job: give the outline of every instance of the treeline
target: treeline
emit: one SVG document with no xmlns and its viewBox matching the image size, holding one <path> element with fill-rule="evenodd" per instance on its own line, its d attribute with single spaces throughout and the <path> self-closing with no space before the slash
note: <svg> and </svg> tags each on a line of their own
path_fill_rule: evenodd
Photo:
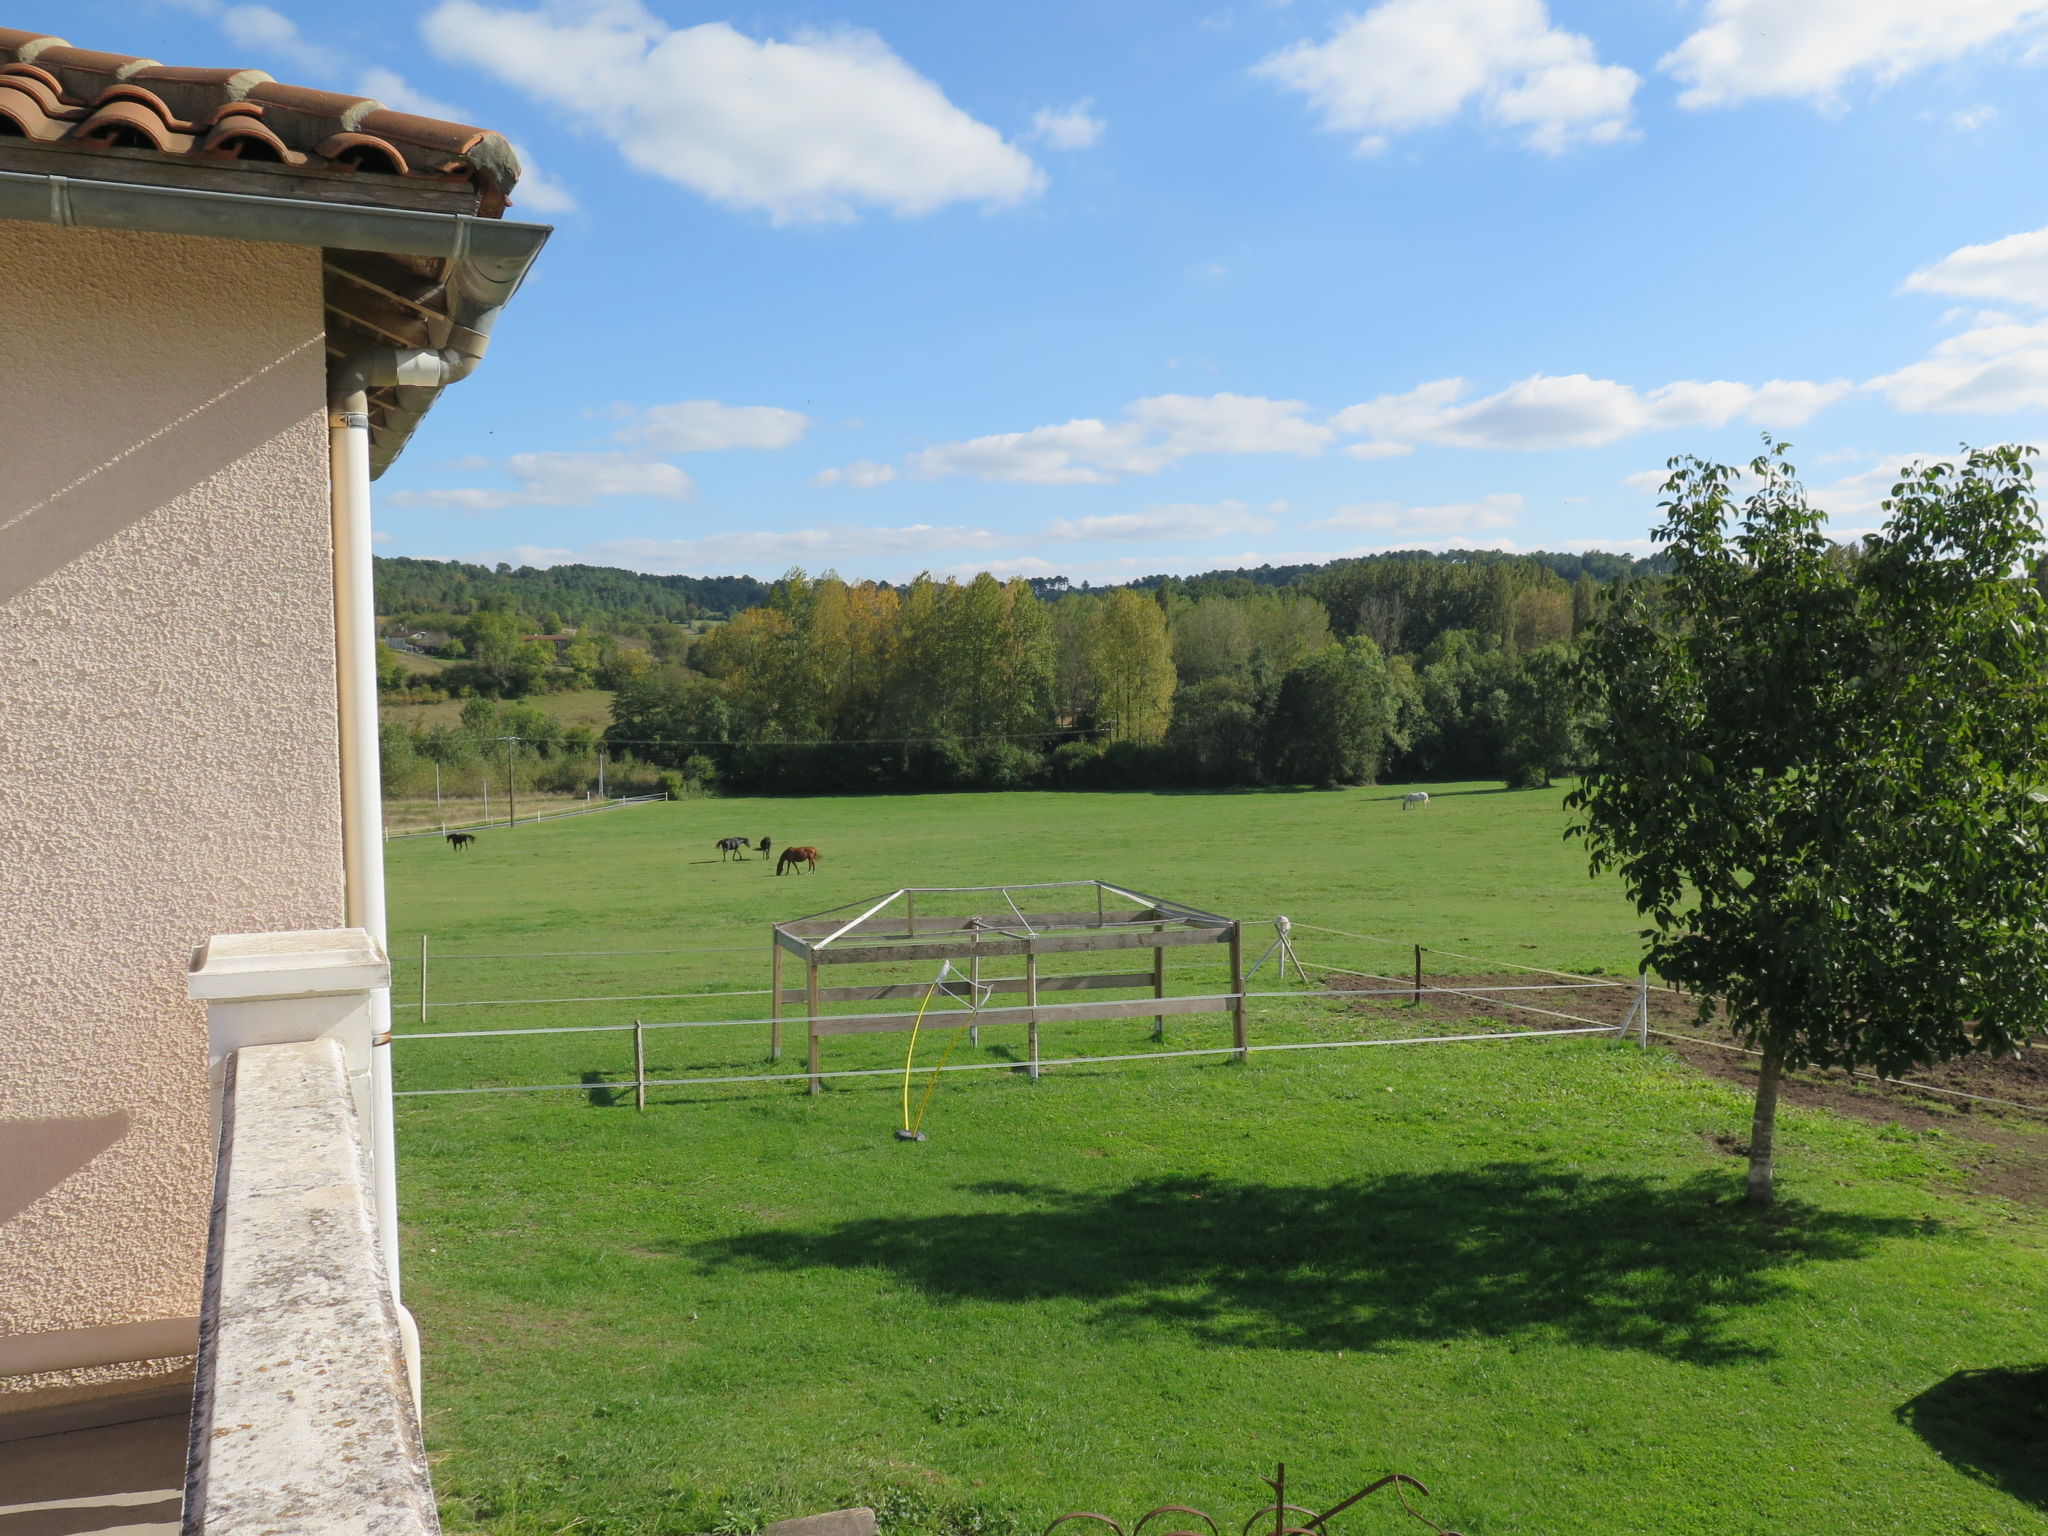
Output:
<svg viewBox="0 0 2048 1536">
<path fill-rule="evenodd" d="M 916 581 L 903 588 L 790 573 L 764 602 L 695 640 L 686 665 L 657 666 L 619 687 L 609 742 L 703 782 L 750 792 L 863 792 L 903 789 L 1370 783 L 1380 776 L 1501 779 L 1532 784 L 1575 766 L 1582 733 L 1571 702 L 1572 643 L 1593 614 L 1604 582 L 1586 562 L 1570 578 L 1535 558 L 1447 559 L 1413 556 L 1324 566 L 1278 588 L 1231 575 L 1044 596 L 1027 580 Z M 1634 563 L 1611 556 L 1612 580 L 1628 580 Z"/>
<path fill-rule="evenodd" d="M 622 634 L 641 626 L 728 616 L 766 601 L 768 585 L 750 576 L 705 577 L 643 574 L 621 569 L 572 564 L 544 568 L 483 565 L 402 557 L 376 557 L 375 578 L 379 613 L 433 619 L 457 618 L 488 608 L 557 617 L 561 627 L 589 628 Z"/>
</svg>

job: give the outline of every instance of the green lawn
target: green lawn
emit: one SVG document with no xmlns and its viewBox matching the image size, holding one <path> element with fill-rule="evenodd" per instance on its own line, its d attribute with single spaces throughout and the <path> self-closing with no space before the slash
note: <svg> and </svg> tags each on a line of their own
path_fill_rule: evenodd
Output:
<svg viewBox="0 0 2048 1536">
<path fill-rule="evenodd" d="M 645 1116 L 603 1084 L 629 1075 L 623 1034 L 400 1044 L 400 1088 L 590 1081 L 585 1092 L 402 1100 L 408 1295 L 426 1334 L 429 1436 L 450 1527 L 507 1533 L 731 1531 L 852 1501 L 878 1502 L 893 1530 L 988 1536 L 1082 1507 L 1128 1518 L 1166 1500 L 1242 1521 L 1281 1458 L 1300 1503 L 1326 1504 L 1388 1469 L 1422 1478 L 1434 1518 L 1465 1533 L 2027 1532 L 2048 1530 L 2048 1474 L 2026 1415 L 2040 1395 L 2048 1228 L 2038 1213 L 1966 1193 L 1958 1139 L 1793 1110 L 1784 1117 L 1781 1213 L 1759 1221 L 1732 1203 L 1741 1167 L 1713 1138 L 1745 1127 L 1743 1099 L 1665 1055 L 1584 1039 L 1141 1062 L 947 1078 L 919 1146 L 895 1142 L 896 1083 L 846 1078 L 816 1100 L 782 1085 L 658 1090 Z M 1248 919 L 1275 913 L 1395 943 L 1302 934 L 1306 959 L 1401 971 L 1413 941 L 1494 961 L 1632 971 L 1637 920 L 1560 837 L 1559 795 L 1434 785 L 1427 810 L 1402 813 L 1397 794 L 1040 795 L 680 802 L 486 836 L 468 855 L 428 842 L 391 844 L 394 949 L 433 934 L 431 1030 L 761 1016 L 765 997 L 455 1009 L 456 1000 L 763 988 L 767 923 L 914 884 L 1102 877 Z M 765 1070 L 763 1027 L 655 1033 L 658 1075 Z M 1364 1038 L 1394 1025 L 1322 1002 L 1271 1001 L 1255 1017 L 1254 1038 Z M 709 845 L 727 832 L 821 847 L 818 875 L 774 879 L 764 864 L 718 865 Z M 1047 1027 L 1047 1053 L 1145 1050 L 1143 1025 Z M 903 1046 L 897 1036 L 834 1040 L 828 1065 L 882 1064 Z M 1339 1521 L 1345 1533 L 1404 1528 L 1384 1495 Z M 688 947 L 733 951 L 561 961 L 541 951 Z M 1214 1019 L 1174 1019 L 1166 1048 L 1215 1042 Z M 1177 991 L 1215 986 L 1213 964 L 1174 957 Z M 986 1030 L 982 1060 L 1018 1049 Z"/>
</svg>

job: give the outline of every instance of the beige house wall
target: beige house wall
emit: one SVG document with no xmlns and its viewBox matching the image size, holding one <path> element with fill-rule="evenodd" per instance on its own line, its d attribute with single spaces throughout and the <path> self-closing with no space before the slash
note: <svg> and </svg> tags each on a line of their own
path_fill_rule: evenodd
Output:
<svg viewBox="0 0 2048 1536">
<path fill-rule="evenodd" d="M 0 1410 L 98 1394 L 170 1366 L 6 1375 L 55 1348 L 121 1359 L 179 1336 L 149 1324 L 197 1315 L 212 1172 L 203 1008 L 185 999 L 183 974 L 193 947 L 212 933 L 340 926 L 343 909 L 319 250 L 0 222 Z"/>
</svg>

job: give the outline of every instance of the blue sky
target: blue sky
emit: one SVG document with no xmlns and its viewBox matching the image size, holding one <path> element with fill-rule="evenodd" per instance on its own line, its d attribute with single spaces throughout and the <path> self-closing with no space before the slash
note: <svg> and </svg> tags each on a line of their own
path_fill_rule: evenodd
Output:
<svg viewBox="0 0 2048 1536">
<path fill-rule="evenodd" d="M 502 130 L 535 169 L 513 212 L 558 228 L 477 376 L 451 390 L 377 491 L 385 553 L 771 576 L 791 565 L 885 578 L 981 568 L 1093 580 L 1446 544 L 1646 551 L 1657 467 L 1676 452 L 1746 460 L 1766 427 L 1783 435 L 1842 532 L 1867 526 L 1898 462 L 1966 442 L 2037 441 L 2048 396 L 2047 0 L 1396 0 L 1349 6 L 1312 0 L 827 0 L 732 9 L 666 0 L 457 0 L 317 7 L 304 0 L 70 0 L 31 20 L 78 43 L 193 65 L 236 64 Z"/>
</svg>

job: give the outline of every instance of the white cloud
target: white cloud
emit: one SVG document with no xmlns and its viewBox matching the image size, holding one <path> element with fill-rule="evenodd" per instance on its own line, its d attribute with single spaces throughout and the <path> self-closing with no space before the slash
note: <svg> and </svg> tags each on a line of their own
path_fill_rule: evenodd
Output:
<svg viewBox="0 0 2048 1536">
<path fill-rule="evenodd" d="M 1962 132 L 1973 132 L 1998 115 L 1996 107 L 1981 103 L 1969 108 L 1956 111 L 1948 119 L 1954 128 Z"/>
<path fill-rule="evenodd" d="M 439 56 L 477 66 L 605 135 L 635 168 L 678 183 L 726 206 L 767 213 L 775 222 L 848 220 L 866 208 L 912 217 L 960 200 L 1010 204 L 1040 191 L 1044 176 L 1027 155 L 952 103 L 873 34 L 858 30 L 796 32 L 789 41 L 751 38 L 720 21 L 673 29 L 635 0 L 598 0 L 574 9 L 562 2 L 533 10 L 495 9 L 476 0 L 442 0 L 422 21 L 423 36 Z"/>
<path fill-rule="evenodd" d="M 1370 531 L 1395 539 L 1437 540 L 1472 536 L 1516 525 L 1525 500 L 1519 493 L 1487 495 L 1475 501 L 1412 507 L 1389 501 L 1356 504 L 1337 508 L 1331 517 L 1309 525 L 1318 530 Z"/>
<path fill-rule="evenodd" d="M 812 478 L 811 484 L 819 487 L 843 484 L 859 489 L 871 489 L 895 480 L 898 472 L 894 466 L 865 460 L 839 467 L 827 468 Z"/>
<path fill-rule="evenodd" d="M 1234 500 L 1211 504 L 1179 503 L 1153 506 L 1134 513 L 1103 515 L 1053 521 L 1042 536 L 1057 541 L 1163 540 L 1208 538 L 1271 533 L 1277 525 L 1271 516 L 1253 513 L 1244 502 Z"/>
<path fill-rule="evenodd" d="M 398 507 L 484 512 L 524 506 L 579 507 L 594 505 L 600 497 L 639 496 L 674 501 L 687 500 L 695 493 L 692 479 L 677 466 L 624 453 L 533 452 L 512 455 L 503 462 L 503 469 L 516 483 L 516 488 L 474 487 L 396 491 L 384 499 Z"/>
<path fill-rule="evenodd" d="M 708 573 L 745 567 L 778 570 L 796 562 L 817 570 L 875 556 L 904 555 L 922 556 L 929 551 L 980 549 L 1001 542 L 997 534 L 985 528 L 917 524 L 900 527 L 863 527 L 831 526 L 778 531 L 748 530 L 714 534 L 694 539 L 623 538 L 598 542 L 575 553 L 576 560 L 660 573 Z"/>
<path fill-rule="evenodd" d="M 466 109 L 420 91 L 397 72 L 382 66 L 371 66 L 360 73 L 357 87 L 362 94 L 378 99 L 396 110 L 446 121 L 474 123 L 474 115 Z M 574 211 L 579 205 L 568 187 L 546 175 L 529 151 L 515 142 L 511 147 L 521 167 L 513 206 L 535 212 L 555 214 Z"/>
<path fill-rule="evenodd" d="M 1973 328 L 1942 340 L 1923 360 L 1868 381 L 1868 387 L 1883 391 L 1893 408 L 1910 412 L 2010 412 L 2048 408 L 2048 321 L 2030 324 L 2008 321 Z"/>
<path fill-rule="evenodd" d="M 1091 101 L 1083 100 L 1064 107 L 1039 109 L 1034 115 L 1029 137 L 1055 150 L 1076 150 L 1091 147 L 1101 139 L 1106 127 L 1105 121 L 1090 112 Z"/>
<path fill-rule="evenodd" d="M 225 5 L 214 14 L 223 31 L 235 46 L 284 60 L 300 69 L 325 73 L 336 65 L 336 57 L 330 50 L 307 39 L 291 19 L 270 7 L 258 4 Z"/>
<path fill-rule="evenodd" d="M 1412 445 L 1391 441 L 1368 441 L 1349 445 L 1339 451 L 1345 456 L 1362 460 L 1371 460 L 1401 456 L 1413 452 Z"/>
<path fill-rule="evenodd" d="M 1833 105 L 1850 79 L 1865 76 L 1882 86 L 1927 66 L 1954 60 L 1994 42 L 2036 31 L 2048 18 L 2048 0 L 1709 0 L 1704 23 L 1659 63 L 1685 86 L 1678 101 L 1688 108 L 1726 105 L 1756 97 L 1812 97 Z"/>
<path fill-rule="evenodd" d="M 1610 143 L 1629 134 L 1632 97 L 1640 79 L 1626 67 L 1600 64 L 1589 38 L 1553 27 L 1543 0 L 1388 0 L 1360 16 L 1347 17 L 1323 43 L 1299 42 L 1259 63 L 1253 72 L 1308 97 L 1330 131 L 1358 134 L 1362 153 L 1382 150 L 1388 135 L 1448 123 L 1475 100 L 1487 122 L 1520 133 L 1527 147 L 1553 154 L 1579 143 Z"/>
<path fill-rule="evenodd" d="M 1828 383 L 1777 380 L 1758 386 L 1726 381 L 1678 381 L 1643 392 L 1616 381 L 1578 375 L 1535 375 L 1479 400 L 1465 401 L 1466 383 L 1456 378 L 1428 382 L 1405 394 L 1384 396 L 1340 411 L 1330 422 L 1341 431 L 1367 433 L 1392 443 L 1415 441 L 1458 447 L 1535 450 L 1596 447 L 1645 431 L 1694 426 L 1721 426 L 1737 416 L 1777 429 L 1797 425 L 1851 388 L 1844 380 Z"/>
<path fill-rule="evenodd" d="M 1808 498 L 1812 504 L 1823 509 L 1833 518 L 1863 518 L 1878 511 L 1880 505 L 1902 479 L 1931 463 L 1942 461 L 1952 456 L 1915 453 L 1881 456 L 1872 468 L 1846 477 L 1827 486 L 1809 489 Z M 1843 538 L 1846 533 L 1830 529 L 1832 537 Z"/>
<path fill-rule="evenodd" d="M 1650 495 L 1660 494 L 1672 472 L 1668 469 L 1661 468 L 1631 473 L 1623 477 L 1623 484 L 1639 492 Z"/>
<path fill-rule="evenodd" d="M 619 440 L 638 443 L 660 452 L 694 452 L 744 448 L 770 450 L 787 447 L 801 439 L 811 421 L 801 412 L 773 406 L 733 406 L 710 400 L 692 400 L 647 407 L 643 409 L 621 408 L 619 413 L 629 418 L 629 424 L 614 434 Z"/>
<path fill-rule="evenodd" d="M 1901 287 L 1906 290 L 2017 303 L 2048 308 L 2048 228 L 2008 236 L 1988 243 L 1961 247 L 1933 264 L 1909 275 Z M 2005 318 L 1979 315 L 1979 321 Z"/>
<path fill-rule="evenodd" d="M 910 470 L 926 479 L 969 474 L 985 479 L 1042 484 L 1105 484 L 1125 475 L 1155 474 L 1193 453 L 1319 453 L 1335 436 L 1328 426 L 1308 420 L 1306 402 L 1221 393 L 1212 396 L 1166 395 L 1143 398 L 1128 406 L 1125 421 L 1114 424 L 1091 418 L 934 446 L 911 456 Z"/>
</svg>

